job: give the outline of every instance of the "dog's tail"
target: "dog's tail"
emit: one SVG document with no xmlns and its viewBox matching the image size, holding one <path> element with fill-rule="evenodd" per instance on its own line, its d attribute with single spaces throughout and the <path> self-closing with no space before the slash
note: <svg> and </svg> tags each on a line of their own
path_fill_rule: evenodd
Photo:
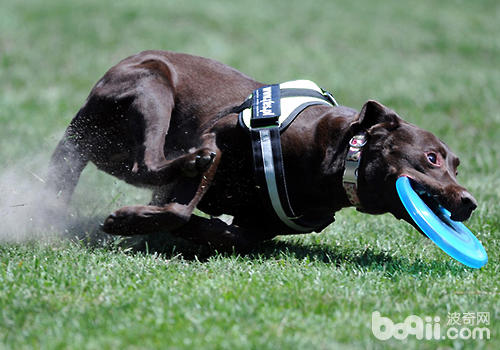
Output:
<svg viewBox="0 0 500 350">
<path fill-rule="evenodd" d="M 77 124 L 78 120 L 78 114 L 70 124 L 64 134 L 53 153 L 49 164 L 46 184 L 50 194 L 55 195 L 59 202 L 64 205 L 69 202 L 79 179 L 81 173 L 89 161 L 88 154 L 82 144 L 82 134 L 78 132 Z"/>
</svg>

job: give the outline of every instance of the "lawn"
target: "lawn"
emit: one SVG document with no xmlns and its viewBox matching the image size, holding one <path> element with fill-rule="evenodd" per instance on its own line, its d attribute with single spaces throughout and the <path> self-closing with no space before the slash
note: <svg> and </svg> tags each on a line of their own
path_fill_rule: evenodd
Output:
<svg viewBox="0 0 500 350">
<path fill-rule="evenodd" d="M 495 0 L 354 1 L 350 0 L 286 1 L 133 1 L 4 0 L 0 2 L 0 234 L 0 349 L 83 349 L 150 348 L 197 349 L 359 349 L 406 348 L 500 349 L 499 251 L 500 207 L 500 3 Z M 348 209 L 338 213 L 336 222 L 321 233 L 275 239 L 248 255 L 220 254 L 173 239 L 112 239 L 98 232 L 97 226 L 110 211 L 123 205 L 148 202 L 149 192 L 131 187 L 89 166 L 83 174 L 70 209 L 72 224 L 65 234 L 41 230 L 30 218 L 30 202 L 44 200 L 38 191 L 51 153 L 67 125 L 103 73 L 122 58 L 145 49 L 166 49 L 210 57 L 230 65 L 261 81 L 272 83 L 301 78 L 311 79 L 334 93 L 339 103 L 359 109 L 367 99 L 376 99 L 396 110 L 405 119 L 437 134 L 462 158 L 459 179 L 476 197 L 480 205 L 467 224 L 483 243 L 489 255 L 489 264 L 477 271 L 455 262 L 407 224 L 388 215 L 370 216 Z M 418 340 L 413 334 L 404 339 L 377 340 L 370 329 L 374 310 L 398 324 L 410 315 L 438 317 L 444 335 L 453 314 L 459 314 L 463 323 L 467 314 L 489 313 L 490 339 Z"/>
</svg>

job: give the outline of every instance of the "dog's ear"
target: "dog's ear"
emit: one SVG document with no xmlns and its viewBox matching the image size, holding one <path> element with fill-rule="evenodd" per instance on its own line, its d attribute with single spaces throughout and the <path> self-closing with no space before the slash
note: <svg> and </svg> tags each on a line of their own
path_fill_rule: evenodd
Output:
<svg viewBox="0 0 500 350">
<path fill-rule="evenodd" d="M 397 128 L 400 123 L 400 119 L 395 112 L 386 107 L 378 102 L 373 100 L 370 100 L 365 103 L 357 117 L 351 126 L 355 128 L 367 131 L 376 125 L 381 124 L 387 129 L 391 130 Z"/>
</svg>

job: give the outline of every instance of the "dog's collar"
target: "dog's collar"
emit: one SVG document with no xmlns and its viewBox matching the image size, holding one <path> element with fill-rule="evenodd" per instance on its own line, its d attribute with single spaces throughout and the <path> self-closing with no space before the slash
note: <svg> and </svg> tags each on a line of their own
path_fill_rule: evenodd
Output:
<svg viewBox="0 0 500 350">
<path fill-rule="evenodd" d="M 365 132 L 363 132 L 353 136 L 349 142 L 349 147 L 345 162 L 345 167 L 342 182 L 343 186 L 350 204 L 358 208 L 361 208 L 361 203 L 357 192 L 358 182 L 358 172 L 360 164 L 362 151 L 363 146 L 367 144 L 367 136 Z"/>
</svg>

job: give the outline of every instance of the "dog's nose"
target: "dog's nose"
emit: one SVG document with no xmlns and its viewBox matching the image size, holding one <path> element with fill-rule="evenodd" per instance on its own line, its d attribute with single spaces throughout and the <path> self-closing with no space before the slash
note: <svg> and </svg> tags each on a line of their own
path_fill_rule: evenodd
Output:
<svg viewBox="0 0 500 350">
<path fill-rule="evenodd" d="M 477 201 L 469 192 L 464 190 L 460 195 L 460 205 L 450 218 L 453 220 L 460 221 L 464 221 L 468 219 L 472 213 L 477 207 Z"/>
<path fill-rule="evenodd" d="M 471 212 L 477 208 L 477 202 L 475 198 L 468 192 L 467 191 L 463 191 L 461 198 L 461 200 L 462 206 L 466 208 L 471 211 Z"/>
</svg>

